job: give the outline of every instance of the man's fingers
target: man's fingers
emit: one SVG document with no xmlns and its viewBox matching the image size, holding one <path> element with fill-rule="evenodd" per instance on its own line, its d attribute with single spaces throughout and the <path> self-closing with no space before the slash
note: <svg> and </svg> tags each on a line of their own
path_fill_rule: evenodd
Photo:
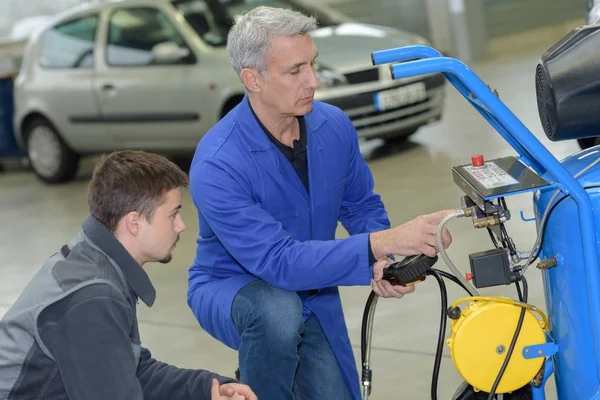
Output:
<svg viewBox="0 0 600 400">
<path fill-rule="evenodd" d="M 219 391 L 220 386 L 218 381 L 217 379 L 213 379 L 212 381 L 211 390 L 211 399 L 214 400 L 218 400 L 220 397 L 220 389 Z"/>
<path fill-rule="evenodd" d="M 382 282 L 387 292 L 394 297 L 399 299 L 403 297 L 404 295 L 412 293 L 415 291 L 415 285 L 404 286 L 400 285 L 395 285 L 397 286 L 392 285 L 388 282 Z"/>
<path fill-rule="evenodd" d="M 382 279 L 383 275 L 383 269 L 387 267 L 394 261 L 387 257 L 380 258 L 382 259 L 377 260 L 373 266 L 373 279 L 378 282 Z"/>
<path fill-rule="evenodd" d="M 442 233 L 442 241 L 443 239 L 444 248 L 448 248 L 452 242 L 452 238 L 451 235 L 447 229 L 444 229 Z"/>
<path fill-rule="evenodd" d="M 434 257 L 436 256 L 438 252 L 436 247 L 428 244 L 426 244 L 422 246 L 421 245 L 420 252 L 423 254 L 430 257 Z"/>
<path fill-rule="evenodd" d="M 404 287 L 400 285 L 395 286 L 391 284 L 387 281 L 382 281 L 381 284 L 384 289 L 389 295 L 389 297 L 393 297 L 399 299 L 403 297 L 403 293 L 399 290 L 396 288 L 400 288 Z"/>
<path fill-rule="evenodd" d="M 376 281 L 374 279 L 372 282 L 372 289 L 375 294 L 380 297 L 384 297 L 383 296 L 378 286 Z"/>
<path fill-rule="evenodd" d="M 229 385 L 222 385 L 220 388 L 220 394 L 226 396 L 231 397 L 235 395 L 236 393 L 236 392 L 235 388 Z"/>
<path fill-rule="evenodd" d="M 383 280 L 378 282 L 373 282 L 374 286 L 374 292 L 379 296 L 385 298 L 390 297 L 390 294 L 387 292 L 382 284 L 384 282 L 388 282 Z"/>
<path fill-rule="evenodd" d="M 437 225 L 441 222 L 441 220 L 451 213 L 457 211 L 455 210 L 443 210 L 429 214 L 425 216 L 428 220 L 431 223 Z"/>
<path fill-rule="evenodd" d="M 415 285 L 411 285 L 407 286 L 398 285 L 394 286 L 392 284 L 390 290 L 388 290 L 388 292 L 392 291 L 403 296 L 404 295 L 409 294 L 414 292 L 416 287 Z"/>
<path fill-rule="evenodd" d="M 373 267 L 373 277 L 374 281 L 378 281 L 382 280 L 383 275 L 383 271 L 384 267 L 382 264 L 375 263 Z"/>
<path fill-rule="evenodd" d="M 382 284 L 382 283 L 386 281 L 381 280 L 383 281 L 375 282 L 375 284 L 378 288 L 378 292 L 381 293 L 380 296 L 386 298 L 390 296 L 384 288 Z"/>
</svg>

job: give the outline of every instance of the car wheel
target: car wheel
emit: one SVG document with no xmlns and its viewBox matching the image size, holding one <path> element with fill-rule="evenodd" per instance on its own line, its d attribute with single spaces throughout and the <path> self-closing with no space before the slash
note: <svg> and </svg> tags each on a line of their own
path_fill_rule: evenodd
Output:
<svg viewBox="0 0 600 400">
<path fill-rule="evenodd" d="M 39 178 L 46 183 L 59 183 L 71 180 L 75 175 L 77 171 L 79 163 L 79 156 L 70 150 L 61 138 L 54 127 L 46 119 L 38 118 L 28 124 L 25 130 L 26 145 L 31 167 Z"/>
<path fill-rule="evenodd" d="M 600 144 L 600 137 L 590 137 L 592 138 L 587 138 L 579 139 L 577 140 L 580 147 L 583 150 L 597 145 Z"/>
</svg>

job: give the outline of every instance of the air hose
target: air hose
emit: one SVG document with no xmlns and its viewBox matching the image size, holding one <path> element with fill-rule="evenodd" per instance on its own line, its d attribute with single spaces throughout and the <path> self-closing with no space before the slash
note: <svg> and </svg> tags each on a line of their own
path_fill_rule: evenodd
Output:
<svg viewBox="0 0 600 400">
<path fill-rule="evenodd" d="M 464 210 L 456 210 L 442 219 L 437 228 L 436 239 L 438 250 L 447 266 L 454 275 L 431 268 L 437 261 L 437 257 L 428 257 L 423 255 L 407 257 L 400 262 L 396 262 L 384 270 L 384 279 L 396 284 L 411 284 L 421 276 L 428 275 L 433 276 L 439 285 L 441 298 L 441 310 L 440 325 L 431 385 L 431 392 L 432 400 L 437 400 L 437 391 L 439 372 L 441 364 L 446 326 L 446 314 L 448 306 L 447 293 L 443 278 L 449 279 L 461 287 L 472 296 L 479 296 L 477 292 L 460 273 L 448 256 L 444 248 L 442 236 L 445 225 L 452 219 L 466 216 Z M 371 347 L 375 308 L 379 297 L 372 291 L 367 300 L 363 315 L 361 334 L 361 360 L 362 370 L 361 379 L 363 399 L 368 400 L 372 390 Z"/>
<path fill-rule="evenodd" d="M 361 380 L 362 386 L 363 400 L 368 400 L 372 390 L 371 349 L 373 323 L 376 305 L 379 297 L 372 291 L 368 297 L 364 311 L 361 333 L 361 357 L 362 373 Z M 425 274 L 434 277 L 439 285 L 441 298 L 441 307 L 440 324 L 431 384 L 431 396 L 432 400 L 437 400 L 437 393 L 438 381 L 442 358 L 446 327 L 446 315 L 448 303 L 446 287 L 443 278 L 449 279 L 464 289 L 469 294 L 468 286 L 466 286 L 455 276 L 443 271 L 431 268 Z"/>
</svg>

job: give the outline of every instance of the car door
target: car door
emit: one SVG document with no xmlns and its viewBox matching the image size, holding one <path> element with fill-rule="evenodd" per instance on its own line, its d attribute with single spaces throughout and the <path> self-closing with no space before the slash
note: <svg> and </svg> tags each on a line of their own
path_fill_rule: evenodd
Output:
<svg viewBox="0 0 600 400">
<path fill-rule="evenodd" d="M 106 42 L 103 63 L 97 74 L 96 89 L 101 100 L 102 118 L 111 136 L 123 147 L 150 150 L 194 150 L 202 133 L 199 126 L 201 118 L 197 103 L 191 99 L 190 82 L 193 78 L 196 65 L 196 58 L 166 13 L 158 7 L 140 6 L 117 6 L 109 12 L 104 36 Z"/>
<path fill-rule="evenodd" d="M 42 111 L 58 129 L 59 133 L 76 152 L 92 152 L 110 149 L 110 137 L 107 141 L 106 129 L 101 125 L 89 122 L 99 119 L 101 109 L 94 90 L 95 69 L 95 43 L 99 21 L 99 14 L 78 16 L 46 30 L 40 40 L 40 73 L 34 76 L 35 84 L 29 84 L 34 88 L 30 97 L 32 104 Z"/>
</svg>

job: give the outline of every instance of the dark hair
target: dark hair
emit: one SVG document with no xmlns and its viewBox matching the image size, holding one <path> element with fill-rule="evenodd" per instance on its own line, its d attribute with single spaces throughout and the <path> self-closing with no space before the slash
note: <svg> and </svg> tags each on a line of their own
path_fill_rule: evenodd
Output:
<svg viewBox="0 0 600 400">
<path fill-rule="evenodd" d="M 88 191 L 88 201 L 91 215 L 101 222 L 110 231 L 114 233 L 120 220 L 128 213 L 132 211 L 138 211 L 150 221 L 156 209 L 164 200 L 165 195 L 168 191 L 183 186 L 187 187 L 188 177 L 177 165 L 160 155 L 139 151 L 125 150 L 114 152 L 101 158 L 95 167 Z"/>
</svg>

